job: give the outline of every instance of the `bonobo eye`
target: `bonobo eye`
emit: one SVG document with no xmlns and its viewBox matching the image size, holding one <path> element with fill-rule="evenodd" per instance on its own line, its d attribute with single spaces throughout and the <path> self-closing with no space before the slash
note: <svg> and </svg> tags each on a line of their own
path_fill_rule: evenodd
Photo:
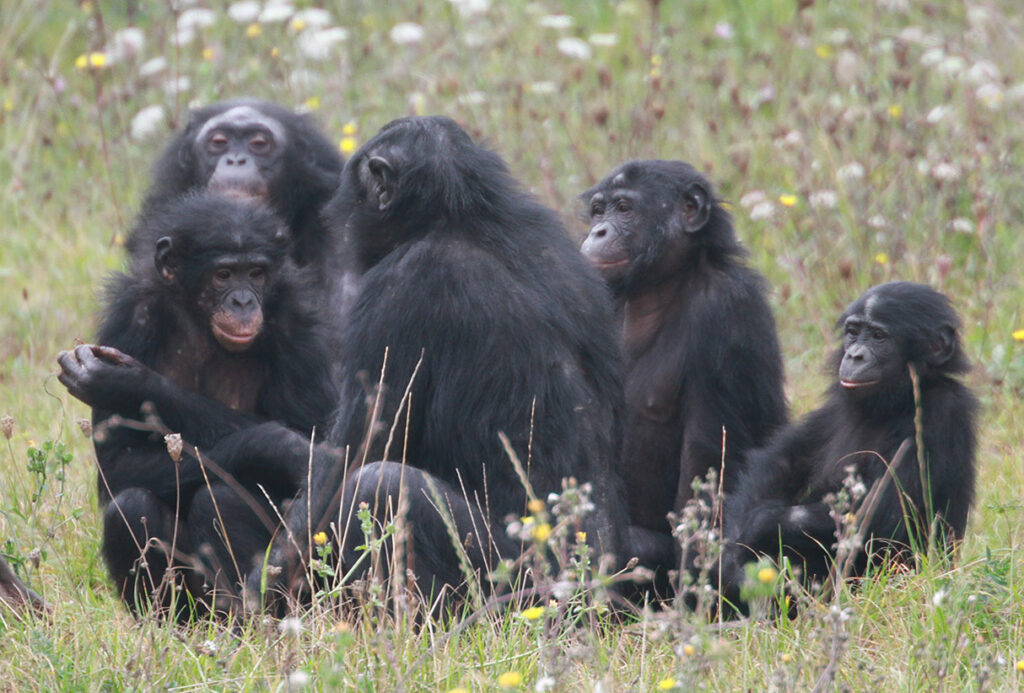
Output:
<svg viewBox="0 0 1024 693">
<path fill-rule="evenodd" d="M 260 284 L 264 282 L 266 274 L 264 267 L 255 267 L 250 270 L 249 275 L 250 280 L 255 283 Z"/>
<path fill-rule="evenodd" d="M 265 133 L 258 133 L 249 139 L 249 149 L 254 153 L 259 154 L 266 153 L 270 148 L 271 140 Z"/>
<path fill-rule="evenodd" d="M 619 212 L 624 214 L 630 212 L 632 208 L 631 203 L 627 200 L 623 199 L 619 199 L 616 203 L 616 210 Z"/>
<path fill-rule="evenodd" d="M 591 216 L 599 216 L 603 215 L 605 210 L 605 206 L 603 200 L 598 199 L 594 199 L 591 203 L 591 207 L 590 212 Z"/>
<path fill-rule="evenodd" d="M 855 337 L 859 334 L 860 328 L 858 324 L 854 322 L 849 322 L 845 324 L 844 333 L 846 336 Z"/>
<path fill-rule="evenodd" d="M 228 143 L 228 138 L 222 133 L 216 132 L 208 139 L 208 150 L 214 153 L 220 153 L 226 150 Z"/>
<path fill-rule="evenodd" d="M 877 327 L 871 329 L 871 336 L 873 340 L 879 341 L 883 341 L 888 338 L 888 333 L 884 329 Z"/>
<path fill-rule="evenodd" d="M 213 276 L 215 281 L 219 283 L 224 283 L 231 279 L 232 275 L 231 269 L 222 267 L 216 270 Z"/>
</svg>

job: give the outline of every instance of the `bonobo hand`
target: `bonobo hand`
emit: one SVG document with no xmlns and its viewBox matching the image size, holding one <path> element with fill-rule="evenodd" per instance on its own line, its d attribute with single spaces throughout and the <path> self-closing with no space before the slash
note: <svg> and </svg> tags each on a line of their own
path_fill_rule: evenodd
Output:
<svg viewBox="0 0 1024 693">
<path fill-rule="evenodd" d="M 61 351 L 56 358 L 62 370 L 58 377 L 72 395 L 92 407 L 111 411 L 127 416 L 138 415 L 138 408 L 147 397 L 148 382 L 153 373 L 150 369 L 132 357 L 112 347 L 93 345 L 79 345 L 71 351 Z"/>
</svg>

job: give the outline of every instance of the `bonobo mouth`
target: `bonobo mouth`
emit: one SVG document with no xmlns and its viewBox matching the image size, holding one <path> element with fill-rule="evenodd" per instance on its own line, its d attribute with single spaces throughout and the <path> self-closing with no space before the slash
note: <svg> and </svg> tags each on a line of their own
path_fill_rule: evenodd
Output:
<svg viewBox="0 0 1024 693">
<path fill-rule="evenodd" d="M 261 330 L 257 327 L 254 331 L 232 332 L 228 331 L 216 324 L 212 324 L 212 329 L 214 336 L 220 345 L 227 350 L 233 352 L 243 351 L 248 348 L 259 335 Z"/>
<path fill-rule="evenodd" d="M 604 269 L 620 267 L 625 265 L 629 262 L 627 257 L 622 259 L 604 261 L 606 260 L 591 260 L 592 265 L 597 268 Z"/>
<path fill-rule="evenodd" d="M 845 389 L 854 389 L 876 385 L 880 380 L 862 381 L 853 381 L 840 379 L 840 385 Z"/>
<path fill-rule="evenodd" d="M 211 192 L 215 192 L 226 197 L 243 201 L 269 201 L 269 190 L 265 184 L 247 181 L 215 179 L 210 181 L 208 188 Z"/>
</svg>

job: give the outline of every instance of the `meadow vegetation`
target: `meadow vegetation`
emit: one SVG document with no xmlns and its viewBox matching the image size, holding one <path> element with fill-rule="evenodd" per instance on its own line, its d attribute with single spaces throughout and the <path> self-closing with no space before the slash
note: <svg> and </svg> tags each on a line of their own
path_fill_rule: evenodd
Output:
<svg viewBox="0 0 1024 693">
<path fill-rule="evenodd" d="M 1015 0 L 817 2 L 813 0 L 693 1 L 486 0 L 282 2 L 2 2 L 0 6 L 0 349 L 0 538 L 3 553 L 54 608 L 49 616 L 0 614 L 0 688 L 5 690 L 236 689 L 429 690 L 829 690 L 1006 690 L 1024 687 L 1024 464 L 1024 280 L 1024 127 L 1024 16 Z M 580 234 L 578 194 L 626 157 L 687 159 L 714 180 L 756 267 L 770 280 L 787 370 L 787 392 L 796 415 L 814 407 L 827 380 L 822 365 L 835 340 L 833 323 L 844 306 L 873 284 L 895 278 L 926 282 L 949 294 L 965 321 L 965 344 L 976 367 L 967 379 L 982 399 L 979 494 L 957 565 L 926 559 L 918 573 L 887 572 L 826 602 L 806 605 L 797 620 L 752 619 L 721 625 L 675 609 L 615 625 L 593 604 L 479 612 L 462 625 L 414 624 L 373 607 L 357 620 L 318 610 L 281 622 L 255 619 L 233 632 L 214 622 L 178 629 L 129 616 L 111 590 L 100 555 L 94 452 L 79 423 L 89 412 L 56 382 L 56 353 L 92 336 L 103 277 L 124 263 L 122 241 L 147 184 L 148 169 L 172 131 L 184 125 L 188 106 L 245 94 L 311 111 L 347 154 L 393 117 L 413 113 L 450 115 L 504 156 L 514 174 Z"/>
</svg>

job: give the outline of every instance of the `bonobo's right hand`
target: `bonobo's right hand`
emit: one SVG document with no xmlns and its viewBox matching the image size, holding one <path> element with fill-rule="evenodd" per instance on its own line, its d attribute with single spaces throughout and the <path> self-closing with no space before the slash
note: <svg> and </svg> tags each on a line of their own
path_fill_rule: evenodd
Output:
<svg viewBox="0 0 1024 693">
<path fill-rule="evenodd" d="M 83 344 L 70 351 L 61 351 L 57 358 L 62 371 L 57 377 L 73 396 L 92 407 L 115 412 L 127 416 L 137 415 L 141 402 L 147 399 L 147 391 L 152 371 L 134 358 L 112 347 Z"/>
</svg>

